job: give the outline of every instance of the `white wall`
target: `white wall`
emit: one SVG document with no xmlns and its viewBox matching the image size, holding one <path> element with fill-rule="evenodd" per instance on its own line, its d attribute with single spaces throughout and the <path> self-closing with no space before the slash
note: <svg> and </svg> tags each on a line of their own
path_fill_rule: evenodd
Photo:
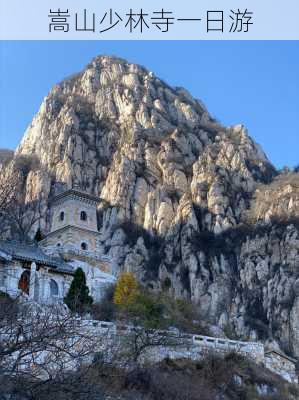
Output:
<svg viewBox="0 0 299 400">
<path fill-rule="evenodd" d="M 48 268 L 40 267 L 38 271 L 34 271 L 35 268 L 34 263 L 32 265 L 31 263 L 29 297 L 18 288 L 19 281 L 22 274 L 26 269 L 22 267 L 22 264 L 18 262 L 9 262 L 2 265 L 1 276 L 6 278 L 1 280 L 0 281 L 0 290 L 7 293 L 12 297 L 16 297 L 21 295 L 29 299 L 42 303 L 55 303 L 59 301 L 62 301 L 67 292 L 72 280 L 72 276 L 51 272 Z M 51 278 L 58 284 L 58 296 L 51 296 L 50 284 Z"/>
<path fill-rule="evenodd" d="M 69 198 L 65 198 L 64 201 L 53 206 L 53 213 L 51 231 L 54 231 L 68 225 L 89 229 L 94 231 L 98 231 L 97 222 L 97 214 L 95 205 L 89 204 L 79 200 Z M 87 221 L 80 220 L 81 211 L 84 211 L 87 215 Z M 64 212 L 64 218 L 61 222 L 60 216 L 61 212 Z"/>
</svg>

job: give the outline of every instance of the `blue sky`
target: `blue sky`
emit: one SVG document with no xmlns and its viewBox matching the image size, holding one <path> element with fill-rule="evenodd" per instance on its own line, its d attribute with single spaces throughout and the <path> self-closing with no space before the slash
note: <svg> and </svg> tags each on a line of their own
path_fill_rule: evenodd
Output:
<svg viewBox="0 0 299 400">
<path fill-rule="evenodd" d="M 204 102 L 212 115 L 225 125 L 242 123 L 246 125 L 250 134 L 262 147 L 273 164 L 279 168 L 285 165 L 293 166 L 299 164 L 299 42 L 246 42 L 220 41 L 216 42 L 182 41 L 173 42 L 167 41 L 76 41 L 71 42 L 55 41 L 0 41 L 0 148 L 16 148 L 26 128 L 37 111 L 43 98 L 54 84 L 65 77 L 81 70 L 94 56 L 102 54 L 116 55 L 143 65 L 170 84 L 187 88 L 193 95 Z"/>
</svg>

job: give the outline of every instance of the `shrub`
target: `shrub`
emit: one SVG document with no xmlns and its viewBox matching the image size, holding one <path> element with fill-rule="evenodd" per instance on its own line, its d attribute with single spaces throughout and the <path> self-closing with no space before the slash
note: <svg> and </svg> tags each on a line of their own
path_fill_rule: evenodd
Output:
<svg viewBox="0 0 299 400">
<path fill-rule="evenodd" d="M 201 325 L 201 317 L 197 306 L 191 302 L 187 300 L 183 299 L 173 299 L 168 296 L 164 296 L 164 302 L 169 321 L 169 325 L 173 326 L 180 330 L 184 332 L 190 333 L 203 334 L 209 334 Z"/>
<path fill-rule="evenodd" d="M 175 202 L 179 203 L 181 195 L 180 191 L 177 189 L 169 187 L 166 191 L 167 195 L 172 202 L 175 203 Z"/>
<path fill-rule="evenodd" d="M 126 241 L 130 246 L 134 246 L 136 243 L 139 237 L 143 236 L 145 230 L 141 227 L 128 220 L 126 220 L 122 222 L 115 228 L 121 228 L 124 232 L 126 235 Z"/>
<path fill-rule="evenodd" d="M 6 292 L 0 291 L 0 299 L 1 301 L 5 301 L 9 302 L 12 301 L 11 297 Z"/>
<path fill-rule="evenodd" d="M 126 308 L 135 301 L 139 291 L 138 283 L 133 273 L 129 272 L 122 272 L 119 277 L 115 288 L 113 300 L 116 305 L 121 307 Z"/>
<path fill-rule="evenodd" d="M 162 289 L 167 291 L 167 290 L 171 288 L 172 285 L 171 280 L 169 277 L 166 277 L 162 283 Z"/>
<path fill-rule="evenodd" d="M 40 164 L 40 162 L 37 156 L 33 154 L 31 155 L 19 155 L 15 156 L 14 161 L 15 168 L 19 171 L 26 177 L 31 170 L 35 170 L 39 168 Z"/>
<path fill-rule="evenodd" d="M 5 166 L 10 163 L 10 161 L 13 159 L 14 153 L 15 152 L 9 149 L 0 149 L 0 165 Z"/>
<path fill-rule="evenodd" d="M 113 321 L 116 317 L 117 306 L 114 304 L 113 299 L 115 287 L 116 286 L 112 285 L 107 288 L 103 297 L 100 302 L 93 304 L 91 310 L 93 318 L 97 320 L 104 321 L 109 321 L 109 322 Z"/>
<path fill-rule="evenodd" d="M 235 340 L 239 340 L 240 338 L 237 334 L 234 327 L 231 323 L 227 323 L 223 328 L 223 331 L 225 335 L 228 339 Z"/>
<path fill-rule="evenodd" d="M 146 278 L 149 279 L 153 279 L 153 280 L 157 279 L 159 271 L 159 268 L 164 259 L 164 252 L 162 248 L 158 250 L 153 249 L 155 248 L 150 248 L 149 251 L 149 258 L 147 262 L 145 263 L 144 267 L 146 271 Z"/>
<path fill-rule="evenodd" d="M 135 299 L 128 308 L 129 318 L 134 322 L 147 328 L 152 329 L 157 329 L 161 328 L 166 327 L 166 322 L 164 316 L 164 306 L 159 297 L 149 293 L 150 292 L 143 291 L 138 294 Z"/>
<path fill-rule="evenodd" d="M 127 374 L 124 384 L 125 389 L 135 390 L 135 398 L 157 400 L 198 400 L 225 399 L 237 400 L 280 399 L 291 399 L 290 395 L 294 389 L 288 387 L 278 378 L 273 374 L 267 371 L 263 368 L 244 358 L 236 354 L 231 354 L 223 358 L 215 355 L 206 356 L 201 362 L 194 362 L 186 359 L 176 360 L 167 359 L 156 365 L 144 367 Z M 270 394 L 266 396 L 258 395 L 257 390 L 257 386 L 260 382 L 267 385 L 270 393 L 275 391 L 275 395 Z M 236 383 L 235 376 L 241 377 L 241 384 Z M 145 396 L 138 397 L 141 392 Z M 297 393 L 295 392 L 294 400 Z"/>
<path fill-rule="evenodd" d="M 73 280 L 71 284 L 68 292 L 64 300 L 65 303 L 72 311 L 81 313 L 89 310 L 93 302 L 93 298 L 89 294 L 89 289 L 86 283 L 86 277 L 84 272 L 81 268 L 77 268 L 75 272 Z"/>
<path fill-rule="evenodd" d="M 190 293 L 191 291 L 190 282 L 189 269 L 187 267 L 183 266 L 182 266 L 179 273 L 180 274 L 180 278 L 184 288 Z"/>
<path fill-rule="evenodd" d="M 144 289 L 139 292 L 134 301 L 127 307 L 125 317 L 135 324 L 153 329 L 167 329 L 173 326 L 183 332 L 209 334 L 200 324 L 201 318 L 198 309 L 198 307 L 189 301 L 182 299 L 175 299 L 171 296 L 166 294 L 156 293 Z"/>
</svg>

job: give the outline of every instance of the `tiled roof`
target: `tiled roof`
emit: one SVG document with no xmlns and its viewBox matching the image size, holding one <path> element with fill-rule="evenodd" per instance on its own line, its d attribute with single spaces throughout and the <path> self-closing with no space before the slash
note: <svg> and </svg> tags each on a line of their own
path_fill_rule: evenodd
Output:
<svg viewBox="0 0 299 400">
<path fill-rule="evenodd" d="M 60 272 L 73 273 L 73 268 L 61 259 L 57 257 L 52 257 L 46 254 L 36 245 L 32 244 L 28 244 L 15 241 L 0 241 L 0 251 L 14 258 L 19 260 L 39 263 L 53 268 Z"/>
<path fill-rule="evenodd" d="M 85 200 L 90 201 L 94 203 L 98 203 L 102 200 L 100 198 L 85 192 L 78 190 L 74 189 L 70 189 L 60 193 L 55 196 L 50 200 L 52 204 L 62 200 L 63 199 L 68 197 L 77 198 L 83 200 Z"/>
</svg>

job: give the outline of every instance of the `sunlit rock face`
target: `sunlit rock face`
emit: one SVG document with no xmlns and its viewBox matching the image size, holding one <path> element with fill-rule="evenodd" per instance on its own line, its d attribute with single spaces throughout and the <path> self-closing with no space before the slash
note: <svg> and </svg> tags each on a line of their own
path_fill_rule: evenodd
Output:
<svg viewBox="0 0 299 400">
<path fill-rule="evenodd" d="M 132 270 L 143 283 L 155 289 L 167 291 L 177 297 L 189 298 L 198 304 L 204 318 L 225 330 L 229 329 L 242 338 L 257 338 L 276 340 L 286 350 L 299 356 L 299 326 L 298 255 L 299 247 L 298 224 L 288 221 L 288 211 L 284 215 L 284 222 L 271 220 L 280 210 L 292 210 L 292 217 L 296 217 L 298 198 L 281 184 L 277 191 L 276 201 L 266 194 L 269 204 L 263 202 L 261 213 L 253 202 L 257 190 L 267 190 L 276 172 L 261 149 L 249 136 L 244 126 L 223 127 L 211 116 L 203 104 L 184 89 L 171 87 L 144 68 L 117 58 L 104 56 L 95 58 L 83 71 L 56 85 L 45 99 L 23 138 L 16 155 L 35 155 L 39 162 L 27 175 L 24 188 L 27 201 L 41 193 L 44 199 L 41 226 L 45 233 L 49 230 L 48 200 L 62 184 L 64 188 L 78 187 L 103 199 L 97 212 L 103 251 L 117 263 L 119 269 Z M 250 213 L 250 225 L 244 227 L 242 222 Z"/>
</svg>

